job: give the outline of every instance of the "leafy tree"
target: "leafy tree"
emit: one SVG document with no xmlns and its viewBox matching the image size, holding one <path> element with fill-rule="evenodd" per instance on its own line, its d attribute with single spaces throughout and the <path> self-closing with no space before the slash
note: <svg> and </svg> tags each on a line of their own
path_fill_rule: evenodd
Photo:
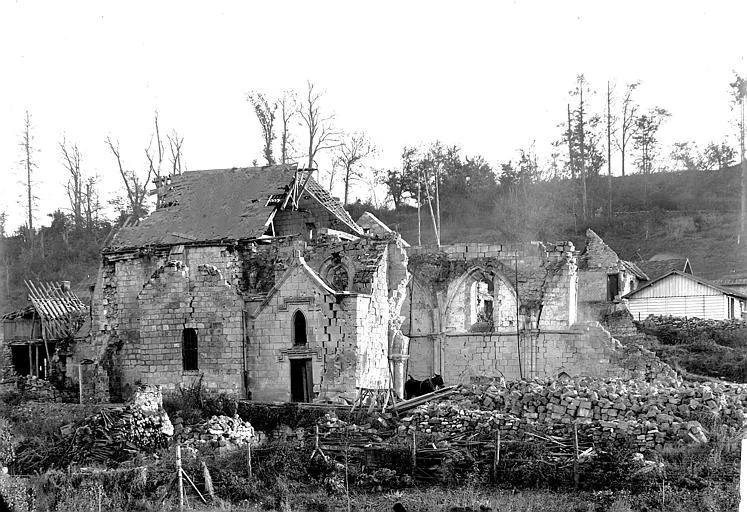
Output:
<svg viewBox="0 0 747 512">
<path fill-rule="evenodd" d="M 639 169 L 642 174 L 651 174 L 653 171 L 653 163 L 657 156 L 658 144 L 657 133 L 663 121 L 671 115 L 664 108 L 656 107 L 651 109 L 645 114 L 638 116 L 635 123 L 634 148 L 639 151 L 637 162 Z"/>
<path fill-rule="evenodd" d="M 730 145 L 725 142 L 718 143 L 710 142 L 706 147 L 704 154 L 704 158 L 703 167 L 706 169 L 722 170 L 732 165 L 736 162 L 737 152 Z"/>
<path fill-rule="evenodd" d="M 670 157 L 677 167 L 677 169 L 692 170 L 703 169 L 703 158 L 695 142 L 686 141 L 684 142 L 675 142 Z"/>
<path fill-rule="evenodd" d="M 275 165 L 275 160 L 273 154 L 273 143 L 276 137 L 275 130 L 275 117 L 279 105 L 278 101 L 270 99 L 265 95 L 259 92 L 254 91 L 247 94 L 247 99 L 251 104 L 258 121 L 260 124 L 263 136 L 263 154 L 266 161 L 267 165 Z"/>
</svg>

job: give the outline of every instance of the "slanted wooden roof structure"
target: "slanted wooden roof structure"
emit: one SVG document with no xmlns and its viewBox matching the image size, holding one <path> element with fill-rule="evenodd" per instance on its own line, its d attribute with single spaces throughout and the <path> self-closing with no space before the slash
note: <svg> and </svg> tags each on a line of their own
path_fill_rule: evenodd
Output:
<svg viewBox="0 0 747 512">
<path fill-rule="evenodd" d="M 51 282 L 36 282 L 26 280 L 24 282 L 29 292 L 29 300 L 41 319 L 42 327 L 42 338 L 51 340 L 72 338 L 84 322 L 88 308 L 70 288 L 69 283 Z"/>
</svg>

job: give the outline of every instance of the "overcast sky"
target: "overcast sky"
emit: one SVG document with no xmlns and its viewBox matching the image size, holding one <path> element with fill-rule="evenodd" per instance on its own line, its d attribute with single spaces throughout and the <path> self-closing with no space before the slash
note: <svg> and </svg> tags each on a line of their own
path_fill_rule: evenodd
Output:
<svg viewBox="0 0 747 512">
<path fill-rule="evenodd" d="M 250 165 L 255 158 L 262 162 L 260 129 L 245 99 L 252 88 L 274 94 L 285 88 L 303 89 L 310 79 L 326 90 L 325 106 L 336 114 L 336 126 L 344 130 L 366 130 L 379 148 L 376 167 L 396 166 L 402 146 L 424 144 L 436 139 L 461 146 L 467 154 L 481 154 L 492 164 L 516 158 L 516 150 L 535 142 L 541 160 L 549 157 L 576 75 L 582 72 L 599 94 L 591 100 L 600 111 L 607 79 L 619 84 L 642 80 L 638 98 L 643 107 L 662 106 L 673 114 L 660 133 L 665 145 L 688 139 L 704 145 L 734 132 L 727 88 L 735 70 L 745 75 L 747 1 L 561 2 L 554 0 L 508 2 L 203 2 L 112 2 L 6 1 L 0 4 L 0 170 L 4 179 L 0 194 L 0 208 L 9 213 L 9 230 L 15 230 L 24 220 L 20 141 L 25 109 L 30 110 L 39 167 L 37 174 L 39 205 L 36 221 L 48 225 L 48 213 L 66 205 L 63 187 L 66 180 L 57 143 L 64 134 L 82 150 L 84 172 L 101 174 L 105 199 L 119 186 L 119 177 L 103 140 L 109 135 L 119 140 L 126 166 L 143 168 L 154 108 L 159 110 L 162 130 L 176 129 L 184 138 L 184 157 L 190 170 Z"/>
</svg>

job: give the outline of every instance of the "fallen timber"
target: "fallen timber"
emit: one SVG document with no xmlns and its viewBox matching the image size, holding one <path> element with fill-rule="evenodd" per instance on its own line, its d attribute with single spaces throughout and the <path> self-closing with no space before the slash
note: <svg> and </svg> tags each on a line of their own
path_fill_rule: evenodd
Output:
<svg viewBox="0 0 747 512">
<path fill-rule="evenodd" d="M 389 410 L 398 413 L 409 410 L 435 399 L 443 399 L 459 392 L 460 385 L 454 385 L 442 388 L 441 388 L 432 392 L 407 400 L 401 401 L 394 405 L 389 407 Z"/>
</svg>

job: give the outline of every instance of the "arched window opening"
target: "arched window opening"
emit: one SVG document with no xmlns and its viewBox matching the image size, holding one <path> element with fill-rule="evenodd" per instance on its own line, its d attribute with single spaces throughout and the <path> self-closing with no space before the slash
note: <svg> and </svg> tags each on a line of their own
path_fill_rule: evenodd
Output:
<svg viewBox="0 0 747 512">
<path fill-rule="evenodd" d="M 492 331 L 494 323 L 493 321 L 494 305 L 494 285 L 492 280 L 480 275 L 480 279 L 474 282 L 472 288 L 471 298 L 472 303 L 470 308 L 473 313 L 471 316 L 471 330 L 483 331 Z"/>
<path fill-rule="evenodd" d="M 348 290 L 349 286 L 349 275 L 345 266 L 340 264 L 331 268 L 328 274 L 329 281 L 334 289 L 338 291 L 343 291 Z"/>
<path fill-rule="evenodd" d="M 301 311 L 296 311 L 293 316 L 292 323 L 293 321 L 293 335 L 292 337 L 294 346 L 304 346 L 307 344 L 307 340 L 306 321 L 305 317 Z"/>
<path fill-rule="evenodd" d="M 338 254 L 334 254 L 324 262 L 320 267 L 319 274 L 331 288 L 337 291 L 347 291 L 351 289 L 351 276 L 348 270 L 348 266 L 343 261 L 342 257 Z"/>
<path fill-rule="evenodd" d="M 182 341 L 182 348 L 183 370 L 188 371 L 198 370 L 198 342 L 196 330 L 193 328 L 186 328 L 183 330 Z"/>
</svg>

